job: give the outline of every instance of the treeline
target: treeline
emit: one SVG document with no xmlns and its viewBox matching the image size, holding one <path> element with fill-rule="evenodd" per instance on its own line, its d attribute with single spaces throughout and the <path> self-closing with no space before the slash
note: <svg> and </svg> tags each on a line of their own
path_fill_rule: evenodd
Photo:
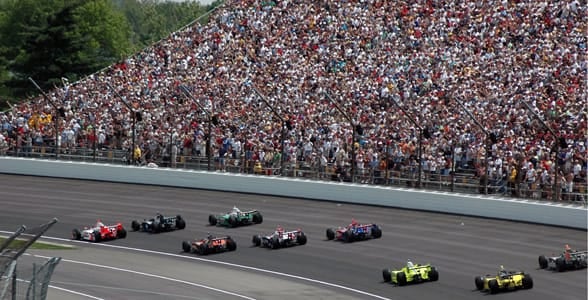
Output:
<svg viewBox="0 0 588 300">
<path fill-rule="evenodd" d="M 28 96 L 38 94 L 27 78 L 33 77 L 43 89 L 48 89 L 61 84 L 61 78 L 66 78 L 71 82 L 93 73 L 146 47 L 205 14 L 216 6 L 222 3 L 222 0 L 203 7 L 198 1 L 174 2 L 163 0 L 0 0 L 0 106 L 5 107 L 7 99 L 14 103 Z M 201 22 L 207 21 L 204 17 Z"/>
</svg>

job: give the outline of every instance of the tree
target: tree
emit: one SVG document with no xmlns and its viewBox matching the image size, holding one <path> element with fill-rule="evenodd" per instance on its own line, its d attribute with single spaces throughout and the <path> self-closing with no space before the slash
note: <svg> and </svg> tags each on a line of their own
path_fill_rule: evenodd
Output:
<svg viewBox="0 0 588 300">
<path fill-rule="evenodd" d="M 61 76 L 75 81 L 82 76 L 95 72 L 130 53 L 132 48 L 129 41 L 130 29 L 125 17 L 114 9 L 109 0 L 78 1 L 66 1 L 50 0 L 46 1 L 20 0 L 14 6 L 0 31 L 4 33 L 12 32 L 11 37 L 2 38 L 2 45 L 9 45 L 0 54 L 6 60 L 9 67 L 10 75 L 6 83 L 12 90 L 14 96 L 23 96 L 32 89 L 27 77 L 34 77 L 43 88 L 49 88 L 60 81 Z"/>
</svg>

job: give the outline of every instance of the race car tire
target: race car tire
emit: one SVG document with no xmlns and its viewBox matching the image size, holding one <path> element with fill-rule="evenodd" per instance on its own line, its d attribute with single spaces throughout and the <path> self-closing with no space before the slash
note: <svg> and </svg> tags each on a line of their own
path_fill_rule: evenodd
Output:
<svg viewBox="0 0 588 300">
<path fill-rule="evenodd" d="M 277 236 L 273 236 L 271 239 L 271 248 L 274 249 L 279 249 L 281 246 L 279 240 Z"/>
<path fill-rule="evenodd" d="M 475 285 L 477 289 L 478 290 L 482 290 L 484 287 L 484 280 L 482 276 L 478 276 L 476 277 L 475 278 Z"/>
<path fill-rule="evenodd" d="M 228 237 L 227 240 L 227 249 L 230 251 L 235 251 L 237 247 L 237 245 L 235 241 L 236 240 L 234 240 L 230 237 Z"/>
<path fill-rule="evenodd" d="M 390 282 L 392 280 L 391 273 L 389 269 L 384 269 L 382 272 L 384 282 Z"/>
<path fill-rule="evenodd" d="M 330 228 L 326 230 L 326 235 L 328 240 L 333 240 L 335 237 L 335 233 L 333 229 Z"/>
<path fill-rule="evenodd" d="M 152 229 L 154 233 L 158 233 L 162 231 L 162 228 L 163 224 L 159 222 L 153 222 L 152 225 Z"/>
<path fill-rule="evenodd" d="M 72 239 L 76 240 L 80 240 L 81 238 L 81 232 L 77 229 L 73 229 L 72 232 Z"/>
<path fill-rule="evenodd" d="M 189 242 L 185 241 L 183 241 L 182 244 L 182 248 L 184 252 L 191 252 L 191 246 Z"/>
<path fill-rule="evenodd" d="M 525 274 L 522 280 L 522 284 L 524 289 L 529 289 L 533 288 L 533 281 L 532 277 L 528 274 Z"/>
<path fill-rule="evenodd" d="M 488 286 L 491 294 L 495 294 L 499 292 L 499 287 L 498 283 L 496 279 L 493 279 L 488 282 Z"/>
<path fill-rule="evenodd" d="M 140 225 L 138 221 L 134 220 L 133 220 L 131 224 L 131 227 L 133 231 L 139 231 L 140 229 Z"/>
<path fill-rule="evenodd" d="M 231 215 L 230 217 L 229 215 L 228 222 L 231 227 L 236 227 L 238 224 L 237 218 L 235 216 Z"/>
<path fill-rule="evenodd" d="M 556 266 L 556 270 L 559 272 L 562 272 L 566 270 L 566 263 L 564 259 L 564 258 L 559 257 L 561 258 L 557 258 L 555 262 Z"/>
<path fill-rule="evenodd" d="M 217 220 L 216 216 L 212 215 L 209 215 L 208 222 L 209 220 L 209 224 L 213 226 L 217 224 Z"/>
<path fill-rule="evenodd" d="M 126 238 L 127 234 L 127 231 L 123 228 L 119 229 L 121 230 L 117 230 L 117 236 L 115 237 L 122 239 Z"/>
<path fill-rule="evenodd" d="M 256 246 L 260 246 L 261 244 L 261 237 L 258 235 L 254 235 L 252 239 L 252 243 Z"/>
<path fill-rule="evenodd" d="M 209 250 L 207 245 L 200 245 L 197 249 L 198 254 L 201 255 L 207 255 L 209 254 Z"/>
<path fill-rule="evenodd" d="M 302 232 L 300 232 L 296 239 L 297 243 L 300 245 L 305 245 L 307 243 L 307 239 L 306 235 Z"/>
<path fill-rule="evenodd" d="M 376 225 L 374 225 L 371 233 L 373 238 L 376 239 L 381 238 L 382 234 L 382 230 Z"/>
<path fill-rule="evenodd" d="M 95 231 L 93 232 L 94 238 L 94 242 L 100 242 L 101 240 L 101 236 L 99 231 Z"/>
<path fill-rule="evenodd" d="M 252 219 L 253 223 L 257 224 L 261 224 L 263 222 L 263 218 L 261 214 L 262 213 L 257 212 L 253 214 Z"/>
<path fill-rule="evenodd" d="M 345 231 L 343 234 L 343 238 L 345 242 L 350 243 L 352 243 L 355 239 L 353 238 L 355 238 L 352 232 L 348 231 Z"/>
<path fill-rule="evenodd" d="M 182 219 L 179 215 L 176 219 L 176 228 L 180 230 L 184 229 L 186 227 L 186 223 L 184 219 Z"/>
<path fill-rule="evenodd" d="M 404 272 L 401 272 L 397 273 L 397 281 L 400 286 L 403 286 L 407 284 L 406 274 Z"/>
<path fill-rule="evenodd" d="M 437 269 L 433 267 L 432 266 L 428 273 L 429 280 L 432 281 L 437 281 L 439 278 L 439 273 Z"/>
<path fill-rule="evenodd" d="M 548 266 L 548 262 L 547 258 L 544 255 L 540 255 L 538 259 L 539 265 L 541 269 L 546 269 Z"/>
</svg>

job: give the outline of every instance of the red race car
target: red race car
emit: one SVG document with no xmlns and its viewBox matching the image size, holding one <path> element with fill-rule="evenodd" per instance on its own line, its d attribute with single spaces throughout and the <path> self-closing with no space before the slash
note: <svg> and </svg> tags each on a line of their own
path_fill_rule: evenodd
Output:
<svg viewBox="0 0 588 300">
<path fill-rule="evenodd" d="M 333 240 L 333 239 L 345 242 L 350 242 L 364 240 L 373 238 L 376 239 L 382 237 L 382 230 L 378 225 L 374 224 L 361 224 L 353 219 L 349 225 L 345 227 L 340 227 L 336 229 L 329 228 L 326 230 L 327 240 Z"/>
<path fill-rule="evenodd" d="M 109 240 L 117 239 L 126 237 L 127 233 L 122 224 L 118 223 L 114 225 L 104 225 L 99 219 L 96 224 L 92 227 L 86 227 L 82 230 L 74 229 L 72 231 L 72 238 L 75 240 L 82 240 L 94 242 L 99 242 Z"/>
<path fill-rule="evenodd" d="M 237 246 L 235 241 L 229 236 L 219 237 L 214 237 L 209 234 L 207 238 L 191 242 L 185 241 L 182 242 L 182 248 L 184 252 L 193 253 L 197 253 L 200 255 L 206 255 L 214 253 L 218 253 L 228 251 L 235 251 Z"/>
</svg>

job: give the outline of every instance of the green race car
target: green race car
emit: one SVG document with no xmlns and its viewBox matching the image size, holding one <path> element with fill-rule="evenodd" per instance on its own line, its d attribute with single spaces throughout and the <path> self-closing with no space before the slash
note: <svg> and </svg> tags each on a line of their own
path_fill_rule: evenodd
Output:
<svg viewBox="0 0 588 300">
<path fill-rule="evenodd" d="M 475 277 L 475 284 L 477 289 L 481 291 L 487 292 L 494 294 L 503 291 L 522 289 L 531 289 L 533 286 L 533 281 L 530 275 L 522 271 L 506 271 L 501 265 L 501 268 L 497 275 L 491 275 L 479 276 Z"/>
<path fill-rule="evenodd" d="M 391 282 L 401 286 L 407 285 L 405 284 L 409 283 L 413 283 L 429 281 L 437 281 L 439 278 L 439 274 L 437 269 L 429 264 L 424 265 L 414 264 L 409 260 L 406 266 L 399 270 L 383 269 L 383 277 L 385 282 Z"/>
<path fill-rule="evenodd" d="M 260 212 L 256 210 L 242 211 L 235 206 L 231 211 L 225 214 L 213 215 L 209 215 L 209 224 L 213 226 L 217 225 L 219 226 L 232 227 L 236 227 L 246 225 L 255 224 L 259 224 L 263 222 L 263 218 Z"/>
</svg>

